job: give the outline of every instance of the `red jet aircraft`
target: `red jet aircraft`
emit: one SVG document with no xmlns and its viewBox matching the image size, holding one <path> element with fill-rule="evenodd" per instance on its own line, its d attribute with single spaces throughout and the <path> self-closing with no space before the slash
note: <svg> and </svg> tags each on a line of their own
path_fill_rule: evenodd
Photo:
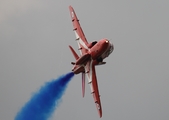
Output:
<svg viewBox="0 0 169 120">
<path fill-rule="evenodd" d="M 98 41 L 96 41 L 89 43 L 88 42 L 83 32 L 78 19 L 73 8 L 70 5 L 69 7 L 70 13 L 74 29 L 72 30 L 75 32 L 76 40 L 77 41 L 80 52 L 80 56 L 77 55 L 77 54 L 71 46 L 69 46 L 70 49 L 74 56 L 76 60 L 76 62 L 71 62 L 74 66 L 72 70 L 75 73 L 73 74 L 77 74 L 82 73 L 82 94 L 84 98 L 85 88 L 85 73 L 89 81 L 88 83 L 89 83 L 91 89 L 91 93 L 93 94 L 94 101 L 96 104 L 97 109 L 100 117 L 102 117 L 102 109 L 101 105 L 99 92 L 98 88 L 96 75 L 95 68 L 96 65 L 102 65 L 106 63 L 102 61 L 111 54 L 113 50 L 114 49 L 113 44 L 110 43 L 108 39 L 102 39 L 97 42 Z"/>
</svg>

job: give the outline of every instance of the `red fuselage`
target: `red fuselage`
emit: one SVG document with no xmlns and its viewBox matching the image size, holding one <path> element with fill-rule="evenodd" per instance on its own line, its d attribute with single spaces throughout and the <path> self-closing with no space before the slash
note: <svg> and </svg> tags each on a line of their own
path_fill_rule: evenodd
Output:
<svg viewBox="0 0 169 120">
<path fill-rule="evenodd" d="M 93 45 L 90 49 L 85 52 L 87 53 L 79 57 L 75 63 L 75 64 L 72 70 L 75 74 L 78 74 L 82 72 L 85 72 L 84 67 L 88 61 L 92 59 L 93 60 L 95 65 L 98 65 L 102 63 L 103 59 L 104 59 L 109 56 L 111 52 L 112 52 L 114 48 L 112 44 L 106 39 L 103 39 L 99 41 Z M 82 49 L 84 49 L 83 47 Z"/>
<path fill-rule="evenodd" d="M 107 39 L 103 39 L 99 41 L 89 50 L 88 54 L 89 53 L 90 54 L 92 59 L 95 60 L 98 58 L 102 57 L 103 60 L 104 58 L 109 56 L 110 52 L 114 51 L 113 50 L 113 46 Z"/>
</svg>

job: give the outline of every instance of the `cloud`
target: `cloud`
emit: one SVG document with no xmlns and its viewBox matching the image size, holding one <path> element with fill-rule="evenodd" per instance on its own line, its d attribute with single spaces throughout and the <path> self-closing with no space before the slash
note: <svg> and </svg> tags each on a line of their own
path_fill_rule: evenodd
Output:
<svg viewBox="0 0 169 120">
<path fill-rule="evenodd" d="M 44 2 L 43 2 L 39 0 L 4 0 L 0 1 L 0 16 L 1 14 L 0 20 L 0 24 L 3 20 L 4 21 L 11 18 L 12 17 L 18 15 L 23 14 L 31 10 L 38 10 L 44 8 L 44 4 L 45 6 Z"/>
</svg>

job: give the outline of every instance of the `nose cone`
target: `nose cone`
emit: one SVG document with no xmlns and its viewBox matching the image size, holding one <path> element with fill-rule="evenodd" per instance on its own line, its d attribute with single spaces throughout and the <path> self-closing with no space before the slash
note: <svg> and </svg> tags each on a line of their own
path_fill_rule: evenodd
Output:
<svg viewBox="0 0 169 120">
<path fill-rule="evenodd" d="M 110 44 L 109 40 L 105 39 L 103 39 L 102 44 L 102 45 L 106 50 L 110 45 Z"/>
<path fill-rule="evenodd" d="M 107 47 L 107 55 L 108 53 L 107 57 L 108 56 L 113 52 L 114 48 L 113 44 L 109 41 L 110 40 L 105 39 L 105 44 Z"/>
<path fill-rule="evenodd" d="M 109 40 L 105 39 L 105 43 L 110 45 L 111 49 L 114 50 L 114 46 Z"/>
<path fill-rule="evenodd" d="M 109 41 L 107 40 L 104 42 L 109 43 Z"/>
</svg>

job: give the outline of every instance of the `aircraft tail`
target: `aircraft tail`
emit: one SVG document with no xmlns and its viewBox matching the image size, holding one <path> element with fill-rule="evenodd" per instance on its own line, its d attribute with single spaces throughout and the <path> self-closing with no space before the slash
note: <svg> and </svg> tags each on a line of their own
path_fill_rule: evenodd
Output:
<svg viewBox="0 0 169 120">
<path fill-rule="evenodd" d="M 85 73 L 82 73 L 82 95 L 84 98 L 85 92 Z"/>
<path fill-rule="evenodd" d="M 85 74 L 86 73 L 82 72 L 82 94 L 83 98 L 85 94 Z M 69 47 L 76 60 L 80 59 L 79 58 L 79 57 L 72 47 L 69 45 Z M 74 61 L 73 63 L 72 61 L 71 64 L 75 65 Z"/>
</svg>

